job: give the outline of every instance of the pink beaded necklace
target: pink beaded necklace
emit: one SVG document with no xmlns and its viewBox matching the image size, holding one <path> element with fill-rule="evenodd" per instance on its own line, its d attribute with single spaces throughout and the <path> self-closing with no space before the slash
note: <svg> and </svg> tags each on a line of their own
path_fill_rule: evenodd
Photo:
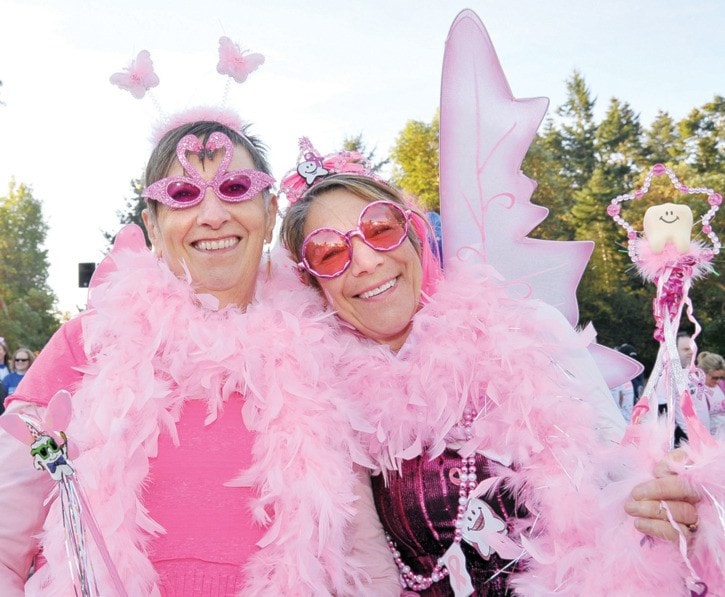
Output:
<svg viewBox="0 0 725 597">
<path fill-rule="evenodd" d="M 414 573 L 409 566 L 405 564 L 397 547 L 391 536 L 386 533 L 386 539 L 400 573 L 400 582 L 402 587 L 416 591 L 427 589 L 433 584 L 449 576 L 449 571 L 443 558 L 439 558 L 431 574 L 427 576 Z M 459 493 L 457 515 L 455 520 L 454 545 L 459 545 L 463 539 L 463 520 L 470 497 L 470 493 L 477 487 L 477 475 L 474 455 L 461 458 Z M 473 408 L 468 408 L 464 414 L 463 419 L 459 425 L 462 429 L 466 441 L 470 440 L 473 435 L 471 428 L 477 414 Z"/>
</svg>

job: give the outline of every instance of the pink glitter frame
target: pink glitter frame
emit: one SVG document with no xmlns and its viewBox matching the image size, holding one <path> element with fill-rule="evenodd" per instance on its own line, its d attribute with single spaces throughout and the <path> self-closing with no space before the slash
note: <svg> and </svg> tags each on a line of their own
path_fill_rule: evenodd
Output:
<svg viewBox="0 0 725 597">
<path fill-rule="evenodd" d="M 180 176 L 165 177 L 144 189 L 142 196 L 159 202 L 174 209 L 183 209 L 192 207 L 198 204 L 203 200 L 207 189 L 212 188 L 218 197 L 225 202 L 238 203 L 255 197 L 258 193 L 274 184 L 274 178 L 268 174 L 254 169 L 244 169 L 228 172 L 227 169 L 233 157 L 234 147 L 231 141 L 224 133 L 214 132 L 209 137 L 205 145 L 194 135 L 187 135 L 178 142 L 176 151 L 177 157 L 188 177 Z M 225 149 L 222 161 L 212 179 L 208 181 L 203 178 L 200 173 L 188 160 L 187 152 L 198 153 L 201 158 L 204 154 L 211 156 L 217 149 Z M 199 195 L 196 199 L 185 202 L 181 202 L 174 199 L 168 193 L 169 186 L 175 183 L 184 183 L 189 184 L 199 189 Z M 239 197 L 226 196 L 221 189 L 222 184 L 238 176 L 246 176 L 250 181 L 250 187 Z"/>
</svg>

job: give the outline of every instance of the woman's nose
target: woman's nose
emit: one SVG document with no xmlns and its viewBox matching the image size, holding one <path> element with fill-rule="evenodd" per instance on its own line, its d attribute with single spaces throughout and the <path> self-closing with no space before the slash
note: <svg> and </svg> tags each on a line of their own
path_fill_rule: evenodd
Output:
<svg viewBox="0 0 725 597">
<path fill-rule="evenodd" d="M 197 214 L 197 223 L 201 225 L 207 225 L 213 228 L 217 228 L 230 219 L 230 214 L 227 203 L 220 199 L 216 194 L 212 188 L 206 188 L 204 199 L 200 202 Z"/>
<path fill-rule="evenodd" d="M 350 266 L 352 274 L 356 276 L 368 273 L 372 273 L 377 267 L 383 263 L 384 257 L 383 253 L 370 247 L 357 237 L 351 238 L 352 252 L 352 257 Z"/>
</svg>

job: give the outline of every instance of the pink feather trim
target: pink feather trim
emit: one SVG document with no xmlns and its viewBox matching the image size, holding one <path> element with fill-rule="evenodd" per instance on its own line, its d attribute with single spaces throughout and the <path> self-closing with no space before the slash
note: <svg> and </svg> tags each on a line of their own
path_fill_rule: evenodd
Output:
<svg viewBox="0 0 725 597">
<path fill-rule="evenodd" d="M 654 253 L 645 238 L 637 238 L 634 242 L 638 259 L 636 263 L 637 269 L 640 274 L 646 281 L 651 282 L 663 273 L 667 267 L 682 267 L 687 268 L 691 271 L 690 278 L 694 280 L 709 274 L 714 270 L 712 263 L 713 252 L 702 243 L 698 241 L 691 242 L 689 249 L 686 253 L 679 253 L 673 243 L 667 243 L 661 253 Z"/>
<path fill-rule="evenodd" d="M 237 132 L 241 132 L 244 123 L 240 117 L 235 111 L 228 108 L 209 106 L 199 106 L 182 111 L 175 114 L 164 120 L 157 125 L 152 134 L 152 142 L 155 145 L 169 132 L 183 125 L 201 121 L 217 122 Z"/>
</svg>

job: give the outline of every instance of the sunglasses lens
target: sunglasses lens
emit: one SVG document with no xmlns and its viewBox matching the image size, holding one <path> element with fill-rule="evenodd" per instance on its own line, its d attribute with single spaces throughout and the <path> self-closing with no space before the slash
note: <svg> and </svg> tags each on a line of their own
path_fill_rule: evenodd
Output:
<svg viewBox="0 0 725 597">
<path fill-rule="evenodd" d="M 367 243 L 375 249 L 390 249 L 401 243 L 406 233 L 406 220 L 405 213 L 395 206 L 387 203 L 378 203 L 366 208 L 361 220 L 360 229 Z"/>
<path fill-rule="evenodd" d="M 222 182 L 219 187 L 220 194 L 227 199 L 240 200 L 245 197 L 252 185 L 251 180 L 249 176 L 240 174 L 229 177 Z"/>
<path fill-rule="evenodd" d="M 342 272 L 350 261 L 350 252 L 343 236 L 332 230 L 318 230 L 308 238 L 304 248 L 304 259 L 316 275 L 331 276 Z"/>
<path fill-rule="evenodd" d="M 182 204 L 186 203 L 190 203 L 198 199 L 201 194 L 201 190 L 192 183 L 184 181 L 170 182 L 166 189 L 168 195 L 174 202 Z"/>
</svg>

